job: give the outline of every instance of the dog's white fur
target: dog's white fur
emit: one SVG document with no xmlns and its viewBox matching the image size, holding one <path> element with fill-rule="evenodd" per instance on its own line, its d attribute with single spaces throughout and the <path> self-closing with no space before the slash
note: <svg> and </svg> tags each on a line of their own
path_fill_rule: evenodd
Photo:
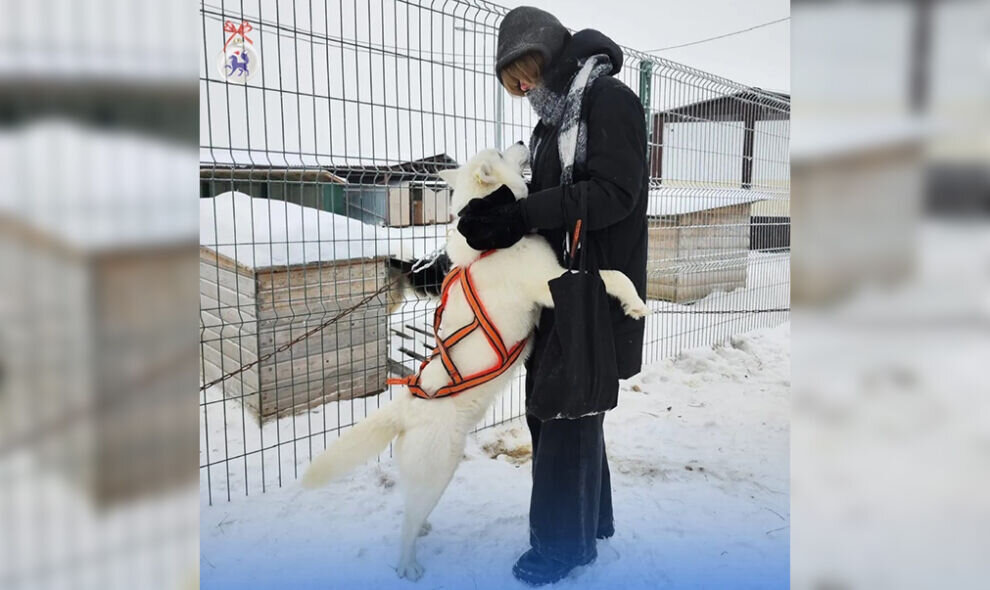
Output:
<svg viewBox="0 0 990 590">
<path fill-rule="evenodd" d="M 415 397 L 404 387 L 391 402 L 343 434 L 325 453 L 315 459 L 304 475 L 303 486 L 314 488 L 342 475 L 378 454 L 394 439 L 400 475 L 405 497 L 405 517 L 401 537 L 401 552 L 397 570 L 398 576 L 415 580 L 424 573 L 415 556 L 415 539 L 429 530 L 428 517 L 448 485 L 462 457 L 467 436 L 531 351 L 531 341 L 512 367 L 496 379 L 455 396 L 429 400 Z M 548 243 L 537 235 L 528 235 L 512 246 L 479 260 L 481 252 L 471 248 L 453 224 L 448 236 L 447 252 L 454 266 L 469 267 L 472 278 L 490 318 L 508 347 L 530 335 L 536 325 L 541 307 L 553 307 L 548 282 L 564 273 Z M 485 196 L 505 183 L 518 199 L 526 197 L 526 186 L 521 173 L 529 153 L 523 144 L 516 144 L 501 153 L 496 150 L 482 151 L 461 168 L 441 172 L 440 177 L 453 187 L 452 208 L 457 212 L 472 198 Z M 452 360 L 463 376 L 486 369 L 498 360 L 480 328 L 451 348 Z M 646 304 L 640 299 L 631 281 L 620 272 L 607 270 L 600 273 L 608 293 L 619 299 L 627 315 L 639 318 L 649 313 Z M 443 338 L 472 321 L 474 316 L 458 282 L 450 290 L 438 335 Z M 448 382 L 449 376 L 438 357 L 422 370 L 421 385 L 430 395 Z"/>
</svg>

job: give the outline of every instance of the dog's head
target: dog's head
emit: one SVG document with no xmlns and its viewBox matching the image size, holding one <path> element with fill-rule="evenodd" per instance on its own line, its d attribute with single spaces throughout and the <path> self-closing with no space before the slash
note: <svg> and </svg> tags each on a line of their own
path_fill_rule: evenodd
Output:
<svg viewBox="0 0 990 590">
<path fill-rule="evenodd" d="M 517 199 L 525 198 L 527 191 L 522 173 L 529 157 L 528 148 L 521 142 L 517 142 L 502 152 L 494 149 L 483 150 L 474 156 L 464 165 L 455 169 L 442 170 L 438 174 L 453 190 L 451 202 L 452 210 L 456 212 L 461 210 L 471 199 L 483 197 L 491 193 L 503 185 L 508 186 Z"/>
</svg>

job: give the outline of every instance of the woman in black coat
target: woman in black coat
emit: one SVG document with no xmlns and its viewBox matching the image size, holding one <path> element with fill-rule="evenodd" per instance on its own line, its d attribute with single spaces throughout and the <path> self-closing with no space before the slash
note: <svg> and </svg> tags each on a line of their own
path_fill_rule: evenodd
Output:
<svg viewBox="0 0 990 590">
<path fill-rule="evenodd" d="M 645 113 L 636 94 L 613 76 L 622 68 L 622 50 L 610 39 L 594 29 L 570 34 L 553 15 L 533 7 L 519 7 L 506 14 L 499 31 L 496 73 L 509 93 L 527 98 L 540 118 L 530 144 L 532 177 L 528 199 L 511 203 L 474 201 L 462 212 L 458 228 L 475 250 L 508 247 L 533 230 L 547 239 L 564 265 L 564 244 L 576 201 L 586 198 L 584 255 L 590 256 L 589 267 L 620 270 L 632 280 L 640 296 L 645 299 L 647 244 L 647 181 Z M 545 410 L 534 416 L 531 407 L 550 408 L 569 392 L 538 390 L 532 386 L 555 320 L 553 310 L 544 310 L 538 325 L 533 353 L 527 361 L 527 420 L 533 441 L 533 486 L 530 511 L 530 549 L 521 556 L 512 570 L 517 578 L 534 585 L 558 581 L 576 566 L 590 563 L 597 556 L 596 541 L 614 534 L 609 476 L 603 436 L 604 408 L 590 405 L 568 415 L 547 419 Z M 628 378 L 640 371 L 645 321 L 625 317 L 616 301 L 609 302 L 619 378 Z M 579 124 L 577 158 L 565 175 L 558 140 Z M 582 89 L 580 71 L 587 60 L 596 60 L 584 73 L 595 67 Z M 578 106 L 565 113 L 568 95 L 578 97 Z"/>
</svg>

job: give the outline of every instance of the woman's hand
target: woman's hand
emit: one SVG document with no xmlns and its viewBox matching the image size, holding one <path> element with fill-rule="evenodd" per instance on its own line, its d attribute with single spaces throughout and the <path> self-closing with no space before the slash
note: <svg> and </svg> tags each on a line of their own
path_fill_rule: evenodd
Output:
<svg viewBox="0 0 990 590">
<path fill-rule="evenodd" d="M 507 185 L 502 185 L 496 190 L 482 198 L 475 198 L 470 200 L 466 206 L 457 212 L 457 216 L 475 215 L 483 212 L 490 211 L 498 206 L 503 205 L 510 204 L 516 201 L 515 195 Z"/>
<path fill-rule="evenodd" d="M 482 199 L 473 199 L 459 213 L 458 230 L 465 238 L 471 248 L 482 251 L 510 247 L 520 240 L 527 232 L 528 228 L 521 204 L 505 185 Z"/>
</svg>

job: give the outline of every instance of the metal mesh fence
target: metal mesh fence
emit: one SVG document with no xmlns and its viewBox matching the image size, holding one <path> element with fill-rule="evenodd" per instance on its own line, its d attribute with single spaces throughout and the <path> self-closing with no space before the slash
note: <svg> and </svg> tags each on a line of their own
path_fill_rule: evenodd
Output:
<svg viewBox="0 0 990 590">
<path fill-rule="evenodd" d="M 435 174 L 483 149 L 527 140 L 536 121 L 526 100 L 509 97 L 493 75 L 497 27 L 506 9 L 486 2 L 366 0 L 336 1 L 217 0 L 202 3 L 200 266 L 201 332 L 201 390 L 201 492 L 206 503 L 256 493 L 287 483 L 340 432 L 389 400 L 386 378 L 413 372 L 434 344 L 430 324 L 436 302 L 404 287 L 400 276 L 415 261 L 443 247 L 451 216 L 448 191 Z M 643 360 L 654 361 L 691 347 L 719 342 L 733 334 L 782 322 L 789 314 L 789 96 L 752 88 L 627 48 L 620 78 L 639 94 L 648 114 L 650 183 L 649 319 Z M 500 397 L 479 429 L 522 416 L 524 397 L 521 377 Z"/>
</svg>

